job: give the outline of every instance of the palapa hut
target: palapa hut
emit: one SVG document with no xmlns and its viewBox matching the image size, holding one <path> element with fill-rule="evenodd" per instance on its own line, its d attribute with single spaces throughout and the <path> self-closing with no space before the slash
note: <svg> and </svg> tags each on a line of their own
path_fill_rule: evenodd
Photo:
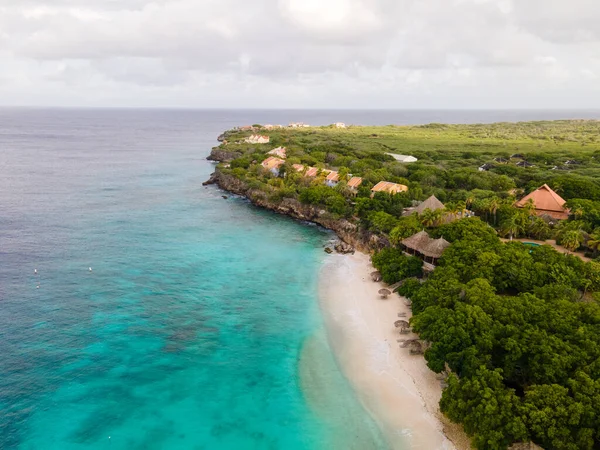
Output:
<svg viewBox="0 0 600 450">
<path fill-rule="evenodd" d="M 378 291 L 378 292 L 380 296 L 384 299 L 386 299 L 392 292 L 388 289 L 383 288 Z"/>
<path fill-rule="evenodd" d="M 410 329 L 410 325 L 408 321 L 404 320 L 397 320 L 396 322 L 395 320 L 394 326 L 397 328 L 399 328 L 400 333 L 404 334 L 405 333 Z"/>
<path fill-rule="evenodd" d="M 433 211 L 441 209 L 445 209 L 445 205 L 440 201 L 433 195 L 427 199 L 419 204 L 418 206 L 410 208 L 406 208 L 404 212 L 403 211 L 403 216 L 409 216 L 415 213 L 419 214 L 419 215 L 423 214 L 426 209 Z"/>
<path fill-rule="evenodd" d="M 424 255 L 427 263 L 427 258 L 430 258 L 430 262 L 434 265 L 437 261 L 442 255 L 445 249 L 449 247 L 451 244 L 443 238 L 437 239 L 432 239 L 421 249 L 420 253 Z"/>
<path fill-rule="evenodd" d="M 417 233 L 401 241 L 401 243 L 409 253 L 414 255 L 419 252 L 419 250 L 423 248 L 430 239 L 428 233 L 423 230 L 423 231 Z"/>
<path fill-rule="evenodd" d="M 414 235 L 401 241 L 402 246 L 406 249 L 407 253 L 416 256 L 420 256 L 425 262 L 433 265 L 437 264 L 437 262 L 442 255 L 445 249 L 449 247 L 451 244 L 443 238 L 435 239 L 430 238 L 427 232 L 422 231 Z"/>
<path fill-rule="evenodd" d="M 538 216 L 549 216 L 558 220 L 564 220 L 568 219 L 570 211 L 564 206 L 566 201 L 562 198 L 546 184 L 545 184 L 515 203 L 515 206 L 519 208 L 524 208 L 531 199 L 535 208 L 535 214 Z"/>
<path fill-rule="evenodd" d="M 375 271 L 370 274 L 370 275 L 373 281 L 374 282 L 378 282 L 382 281 L 382 276 L 380 272 L 379 271 Z"/>
</svg>

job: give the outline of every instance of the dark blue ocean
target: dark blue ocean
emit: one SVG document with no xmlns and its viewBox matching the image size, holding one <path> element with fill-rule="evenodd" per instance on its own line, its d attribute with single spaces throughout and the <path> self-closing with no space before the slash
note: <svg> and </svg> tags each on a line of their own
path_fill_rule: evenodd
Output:
<svg viewBox="0 0 600 450">
<path fill-rule="evenodd" d="M 325 256 L 322 246 L 333 236 L 322 230 L 262 211 L 235 197 L 222 198 L 223 192 L 202 185 L 214 168 L 205 160 L 219 133 L 238 124 L 304 122 L 323 125 L 337 121 L 359 124 L 454 122 L 599 117 L 598 112 L 506 111 L 255 111 L 0 109 L 0 449 L 57 450 L 86 449 L 387 449 L 374 422 L 357 401 L 330 353 L 317 302 L 317 273 Z"/>
</svg>

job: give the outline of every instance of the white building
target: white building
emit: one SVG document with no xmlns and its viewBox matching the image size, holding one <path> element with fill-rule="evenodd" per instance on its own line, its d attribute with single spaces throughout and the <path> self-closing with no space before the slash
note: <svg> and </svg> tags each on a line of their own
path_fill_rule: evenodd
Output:
<svg viewBox="0 0 600 450">
<path fill-rule="evenodd" d="M 282 159 L 286 159 L 287 155 L 287 149 L 284 147 L 280 147 L 274 149 L 268 152 L 267 154 L 271 155 L 276 156 Z"/>
<path fill-rule="evenodd" d="M 246 138 L 245 142 L 247 143 L 256 144 L 263 144 L 271 142 L 269 136 L 259 135 L 251 135 L 250 137 Z"/>
<path fill-rule="evenodd" d="M 342 129 L 343 129 L 347 128 L 346 124 L 341 122 L 338 122 L 333 124 L 335 128 Z"/>
<path fill-rule="evenodd" d="M 418 159 L 413 156 L 409 155 L 403 155 L 397 154 L 387 153 L 385 154 L 391 156 L 397 161 L 403 163 L 409 163 L 418 161 Z"/>
</svg>

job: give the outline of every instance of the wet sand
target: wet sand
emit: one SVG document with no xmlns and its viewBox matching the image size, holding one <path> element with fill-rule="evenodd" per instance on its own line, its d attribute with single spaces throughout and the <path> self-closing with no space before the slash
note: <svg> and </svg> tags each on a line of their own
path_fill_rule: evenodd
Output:
<svg viewBox="0 0 600 450">
<path fill-rule="evenodd" d="M 393 450 L 420 449 L 469 449 L 469 440 L 460 427 L 451 423 L 440 413 L 438 405 L 442 389 L 437 375 L 427 368 L 424 358 L 419 355 L 411 355 L 408 348 L 401 348 L 397 340 L 417 337 L 412 334 L 400 335 L 394 326 L 400 312 L 406 312 L 407 321 L 411 314 L 403 299 L 394 294 L 384 301 L 377 293 L 383 285 L 372 281 L 369 274 L 373 269 L 367 255 L 357 253 L 353 255 L 330 255 L 325 261 L 320 274 L 319 297 L 330 343 L 343 372 L 354 388 L 359 399 L 380 427 Z"/>
</svg>

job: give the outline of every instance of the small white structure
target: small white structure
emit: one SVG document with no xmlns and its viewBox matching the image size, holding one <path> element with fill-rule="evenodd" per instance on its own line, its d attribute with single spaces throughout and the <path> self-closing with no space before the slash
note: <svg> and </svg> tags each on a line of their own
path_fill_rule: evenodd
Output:
<svg viewBox="0 0 600 450">
<path fill-rule="evenodd" d="M 280 146 L 268 152 L 267 154 L 271 155 L 276 156 L 282 159 L 286 159 L 287 156 L 286 151 L 287 153 L 287 149 L 284 147 L 282 147 Z"/>
<path fill-rule="evenodd" d="M 403 163 L 410 163 L 418 161 L 418 159 L 413 156 L 409 155 L 403 155 L 397 154 L 387 153 L 385 154 L 391 156 L 397 161 Z"/>
<path fill-rule="evenodd" d="M 257 144 L 263 144 L 271 142 L 269 136 L 261 135 L 254 135 L 254 134 L 244 140 L 246 143 Z"/>
<path fill-rule="evenodd" d="M 293 122 L 288 125 L 289 128 L 306 128 L 310 127 L 310 125 L 302 123 L 303 122 Z"/>
<path fill-rule="evenodd" d="M 342 129 L 343 129 L 347 128 L 346 124 L 341 122 L 338 122 L 333 124 L 335 128 Z"/>
</svg>

